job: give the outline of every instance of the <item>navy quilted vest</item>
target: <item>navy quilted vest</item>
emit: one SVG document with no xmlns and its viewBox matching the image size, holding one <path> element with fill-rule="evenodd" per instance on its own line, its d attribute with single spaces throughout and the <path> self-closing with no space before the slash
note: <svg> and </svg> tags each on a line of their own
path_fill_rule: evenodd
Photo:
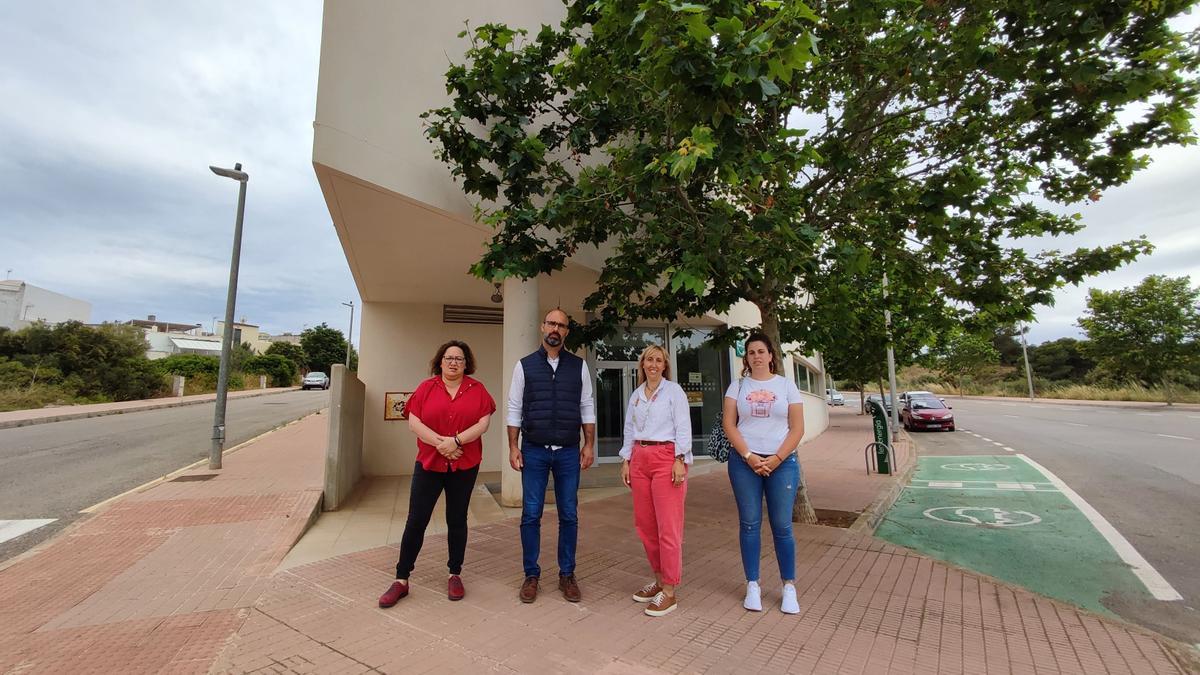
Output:
<svg viewBox="0 0 1200 675">
<path fill-rule="evenodd" d="M 521 359 L 524 377 L 522 429 L 524 438 L 538 445 L 578 446 L 582 422 L 580 404 L 582 393 L 582 380 L 583 360 L 564 350 L 560 352 L 557 370 L 551 368 L 545 348 L 541 347 L 537 351 Z"/>
</svg>

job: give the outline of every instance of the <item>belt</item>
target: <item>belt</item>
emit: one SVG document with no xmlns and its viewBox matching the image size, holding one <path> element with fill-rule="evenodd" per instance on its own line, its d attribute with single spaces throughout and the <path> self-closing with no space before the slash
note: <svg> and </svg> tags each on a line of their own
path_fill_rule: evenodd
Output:
<svg viewBox="0 0 1200 675">
<path fill-rule="evenodd" d="M 634 443 L 635 445 L 648 446 L 655 446 L 672 444 L 675 442 L 673 441 L 641 440 L 635 440 Z"/>
</svg>

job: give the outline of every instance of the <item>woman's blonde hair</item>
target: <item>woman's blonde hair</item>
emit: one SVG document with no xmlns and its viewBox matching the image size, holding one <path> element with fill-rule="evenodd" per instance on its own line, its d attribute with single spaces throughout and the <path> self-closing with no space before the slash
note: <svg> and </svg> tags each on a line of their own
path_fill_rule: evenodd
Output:
<svg viewBox="0 0 1200 675">
<path fill-rule="evenodd" d="M 646 381 L 646 375 L 644 367 L 644 361 L 650 354 L 656 352 L 661 355 L 664 361 L 664 368 L 663 375 L 664 379 L 671 380 L 671 369 L 669 356 L 665 348 L 656 344 L 651 344 L 644 348 L 639 358 L 638 365 L 638 384 L 640 385 Z"/>
</svg>

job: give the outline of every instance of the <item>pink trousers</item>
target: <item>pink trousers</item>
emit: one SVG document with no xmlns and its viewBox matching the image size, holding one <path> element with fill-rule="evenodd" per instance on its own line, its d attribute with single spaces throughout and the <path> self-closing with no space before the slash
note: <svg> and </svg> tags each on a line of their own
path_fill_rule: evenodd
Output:
<svg viewBox="0 0 1200 675">
<path fill-rule="evenodd" d="M 673 485 L 671 474 L 675 456 L 674 443 L 655 445 L 634 445 L 630 467 L 630 474 L 636 530 L 644 546 L 649 564 L 664 584 L 675 585 L 680 583 L 682 571 L 682 551 L 684 520 L 684 506 L 687 489 L 687 481 L 678 486 Z"/>
</svg>

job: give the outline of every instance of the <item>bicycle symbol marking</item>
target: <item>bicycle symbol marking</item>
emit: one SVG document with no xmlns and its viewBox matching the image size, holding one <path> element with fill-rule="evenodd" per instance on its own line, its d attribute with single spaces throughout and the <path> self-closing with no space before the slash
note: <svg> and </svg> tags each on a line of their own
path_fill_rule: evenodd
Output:
<svg viewBox="0 0 1200 675">
<path fill-rule="evenodd" d="M 945 523 L 983 527 L 1018 527 L 1036 524 L 1042 521 L 1041 517 L 1028 511 L 1016 510 L 1010 510 L 994 507 L 950 506 L 926 509 L 923 513 L 925 517 Z"/>
</svg>

